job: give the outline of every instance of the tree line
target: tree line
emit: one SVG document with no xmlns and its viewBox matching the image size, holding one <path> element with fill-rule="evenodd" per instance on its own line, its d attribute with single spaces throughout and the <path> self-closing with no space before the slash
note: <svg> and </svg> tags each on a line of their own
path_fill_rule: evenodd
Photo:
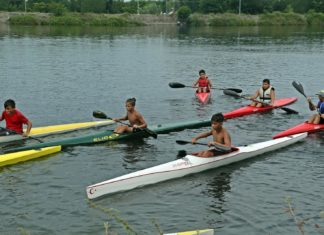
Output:
<svg viewBox="0 0 324 235">
<path fill-rule="evenodd" d="M 287 12 L 306 13 L 310 11 L 320 12 L 324 12 L 324 0 L 154 0 L 132 0 L 128 1 L 120 0 L 0 0 L 0 11 L 17 11 L 40 12 L 46 12 L 53 13 L 60 15 L 66 12 L 75 12 L 84 13 L 88 12 L 99 13 L 107 13 L 114 14 L 119 13 L 142 14 L 171 14 L 184 6 L 189 8 L 192 13 L 202 13 L 206 14 L 211 13 L 238 13 L 240 11 L 245 14 L 260 14 L 278 11 L 283 12 Z"/>
</svg>

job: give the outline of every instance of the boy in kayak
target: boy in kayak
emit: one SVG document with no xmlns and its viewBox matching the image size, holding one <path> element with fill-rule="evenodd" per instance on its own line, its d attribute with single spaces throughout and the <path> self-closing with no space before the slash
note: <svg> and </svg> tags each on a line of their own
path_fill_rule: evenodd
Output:
<svg viewBox="0 0 324 235">
<path fill-rule="evenodd" d="M 204 70 L 200 70 L 199 73 L 199 77 L 197 81 L 195 82 L 193 86 L 196 87 L 197 87 L 197 91 L 198 93 L 203 92 L 210 92 L 212 85 L 210 81 L 206 75 L 205 71 Z"/>
<path fill-rule="evenodd" d="M 32 122 L 29 121 L 20 111 L 16 109 L 16 105 L 14 100 L 10 99 L 9 98 L 6 102 L 5 100 L 4 107 L 5 109 L 2 114 L 0 118 L 0 121 L 5 120 L 6 122 L 6 129 L 3 129 L 2 133 L 0 133 L 0 135 L 21 134 L 23 135 L 21 136 L 27 137 L 29 134 L 32 127 Z M 23 124 L 27 124 L 27 129 L 25 133 L 23 131 Z"/>
<path fill-rule="evenodd" d="M 274 105 L 275 97 L 275 90 L 270 84 L 270 80 L 268 79 L 264 79 L 263 82 L 262 87 L 259 88 L 256 92 L 254 96 L 250 97 L 251 100 L 254 100 L 258 98 L 260 101 L 268 104 L 272 106 Z M 263 107 L 267 105 L 257 102 L 254 101 L 250 106 L 259 107 Z"/>
<path fill-rule="evenodd" d="M 227 130 L 223 127 L 224 117 L 222 113 L 217 113 L 212 116 L 211 121 L 211 130 L 201 133 L 191 140 L 193 144 L 197 142 L 197 140 L 201 138 L 205 138 L 212 135 L 213 137 L 213 141 L 209 142 L 208 145 L 209 146 L 217 145 L 230 151 L 231 147 L 231 139 L 230 135 Z M 219 154 L 219 151 L 216 146 L 216 148 L 211 149 L 203 151 L 197 153 L 197 156 L 202 157 L 211 157 L 216 155 Z"/>
<path fill-rule="evenodd" d="M 119 134 L 127 132 L 130 133 L 139 131 L 139 130 L 147 127 L 147 126 L 146 122 L 141 114 L 136 110 L 135 111 L 136 100 L 135 98 L 131 98 L 126 100 L 126 108 L 127 112 L 125 116 L 121 118 L 115 118 L 112 120 L 117 121 L 124 121 L 128 120 L 130 124 L 130 126 L 125 125 L 121 125 L 116 128 L 114 132 Z"/>
<path fill-rule="evenodd" d="M 309 108 L 312 112 L 313 111 L 317 109 L 318 113 L 311 116 L 307 123 L 316 124 L 324 124 L 324 90 L 321 90 L 317 95 L 318 95 L 319 101 L 316 107 L 312 102 L 310 97 L 307 98 L 307 99 L 309 103 Z"/>
</svg>

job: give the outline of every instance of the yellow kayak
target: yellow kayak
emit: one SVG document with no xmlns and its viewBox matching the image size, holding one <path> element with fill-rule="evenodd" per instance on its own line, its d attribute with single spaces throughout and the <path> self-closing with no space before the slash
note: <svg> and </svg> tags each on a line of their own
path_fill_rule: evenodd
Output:
<svg viewBox="0 0 324 235">
<path fill-rule="evenodd" d="M 56 125 L 40 127 L 33 127 L 30 133 L 31 138 L 32 137 L 37 137 L 49 135 L 54 134 L 63 133 L 71 131 L 83 129 L 93 127 L 97 127 L 112 124 L 115 122 L 111 120 L 106 120 L 104 121 L 95 121 L 91 122 L 75 123 Z M 0 136 L 0 143 L 4 143 L 14 141 L 21 140 L 25 138 L 20 135 L 10 135 L 6 136 Z"/>
<path fill-rule="evenodd" d="M 21 162 L 26 161 L 37 158 L 41 157 L 61 151 L 61 146 L 55 146 L 51 147 L 43 148 L 36 150 L 31 150 L 23 151 L 12 153 L 1 155 L 0 156 L 0 167 L 11 165 Z"/>
<path fill-rule="evenodd" d="M 166 235 L 199 235 L 197 234 L 202 235 L 214 235 L 214 229 L 206 229 L 202 230 L 197 230 L 191 231 L 181 232 L 175 233 L 163 234 Z"/>
</svg>

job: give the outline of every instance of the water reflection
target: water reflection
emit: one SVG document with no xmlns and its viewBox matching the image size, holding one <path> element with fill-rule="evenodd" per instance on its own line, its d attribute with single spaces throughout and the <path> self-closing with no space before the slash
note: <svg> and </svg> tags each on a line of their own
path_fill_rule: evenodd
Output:
<svg viewBox="0 0 324 235">
<path fill-rule="evenodd" d="M 206 189 L 203 193 L 208 195 L 210 197 L 214 198 L 213 202 L 210 205 L 211 211 L 215 212 L 217 214 L 221 214 L 227 211 L 223 208 L 226 201 L 225 197 L 226 192 L 229 192 L 231 189 L 231 184 L 230 186 L 231 180 L 231 172 L 229 171 L 221 171 L 214 177 L 210 180 L 208 182 Z"/>
</svg>

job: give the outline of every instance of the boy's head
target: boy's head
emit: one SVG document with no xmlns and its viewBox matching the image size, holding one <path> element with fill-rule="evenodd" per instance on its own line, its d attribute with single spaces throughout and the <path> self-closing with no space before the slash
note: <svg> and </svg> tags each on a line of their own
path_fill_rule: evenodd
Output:
<svg viewBox="0 0 324 235">
<path fill-rule="evenodd" d="M 207 74 L 204 72 L 206 71 L 202 69 L 202 70 L 199 71 L 199 75 L 201 76 Z"/>
<path fill-rule="evenodd" d="M 5 101 L 4 106 L 5 109 L 8 114 L 12 113 L 12 111 L 14 111 L 16 106 L 15 103 L 15 101 L 11 99 L 9 99 Z"/>
<path fill-rule="evenodd" d="M 269 88 L 270 86 L 270 80 L 268 79 L 264 79 L 262 85 L 263 89 L 265 89 L 265 90 Z"/>
<path fill-rule="evenodd" d="M 324 99 L 324 90 L 319 91 L 316 95 L 318 95 L 318 97 L 322 102 Z"/>
<path fill-rule="evenodd" d="M 126 100 L 126 106 L 127 110 L 130 110 L 134 108 L 136 104 L 136 99 L 134 98 L 130 98 Z"/>
<path fill-rule="evenodd" d="M 222 113 L 217 113 L 213 115 L 211 119 L 211 123 L 213 128 L 216 129 L 222 126 L 223 123 L 225 118 L 224 117 Z"/>
</svg>

